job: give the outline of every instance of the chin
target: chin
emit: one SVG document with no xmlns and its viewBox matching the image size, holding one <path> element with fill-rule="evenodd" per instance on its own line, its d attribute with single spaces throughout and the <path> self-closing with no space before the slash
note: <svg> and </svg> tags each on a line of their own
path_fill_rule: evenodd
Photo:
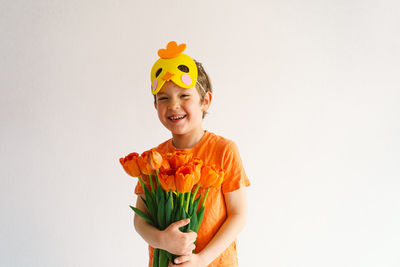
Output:
<svg viewBox="0 0 400 267">
<path fill-rule="evenodd" d="M 188 133 L 188 131 L 180 130 L 178 130 L 170 129 L 171 133 L 175 135 L 183 135 L 187 133 Z"/>
</svg>

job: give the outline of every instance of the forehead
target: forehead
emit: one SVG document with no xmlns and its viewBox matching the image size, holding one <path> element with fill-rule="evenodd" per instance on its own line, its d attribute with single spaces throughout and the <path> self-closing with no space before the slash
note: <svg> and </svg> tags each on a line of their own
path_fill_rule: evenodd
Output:
<svg viewBox="0 0 400 267">
<path fill-rule="evenodd" d="M 171 94 L 185 92 L 192 92 L 195 88 L 196 87 L 188 88 L 183 88 L 177 85 L 173 82 L 171 81 L 167 81 L 162 87 L 160 91 L 157 94 L 157 95 L 162 94 Z"/>
</svg>

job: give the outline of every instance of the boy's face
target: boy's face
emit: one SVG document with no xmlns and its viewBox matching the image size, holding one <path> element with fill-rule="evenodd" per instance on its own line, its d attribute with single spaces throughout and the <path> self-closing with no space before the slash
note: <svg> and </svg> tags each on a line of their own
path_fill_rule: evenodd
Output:
<svg viewBox="0 0 400 267">
<path fill-rule="evenodd" d="M 174 83 L 168 80 L 163 86 L 156 96 L 155 108 L 157 109 L 159 119 L 163 125 L 175 135 L 181 135 L 193 133 L 202 130 L 202 120 L 203 112 L 207 110 L 211 100 L 211 96 L 207 92 L 204 102 L 201 104 L 201 98 L 195 86 L 189 89 L 185 89 L 178 86 Z"/>
</svg>

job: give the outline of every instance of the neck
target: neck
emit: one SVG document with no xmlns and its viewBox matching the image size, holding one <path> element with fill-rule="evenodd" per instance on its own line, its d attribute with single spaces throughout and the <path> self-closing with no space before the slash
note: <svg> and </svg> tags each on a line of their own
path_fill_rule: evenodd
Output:
<svg viewBox="0 0 400 267">
<path fill-rule="evenodd" d="M 186 149 L 194 147 L 202 138 L 204 135 L 204 130 L 202 129 L 198 129 L 198 130 L 186 134 L 180 135 L 173 134 L 173 137 L 172 142 L 174 147 L 178 149 Z"/>
</svg>

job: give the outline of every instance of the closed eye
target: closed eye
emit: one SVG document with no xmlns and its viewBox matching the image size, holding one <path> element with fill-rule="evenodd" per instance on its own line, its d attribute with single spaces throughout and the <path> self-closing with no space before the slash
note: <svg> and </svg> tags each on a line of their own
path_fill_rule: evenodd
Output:
<svg viewBox="0 0 400 267">
<path fill-rule="evenodd" d="M 161 97 L 156 100 L 160 101 L 165 100 L 169 98 L 166 97 Z"/>
</svg>

